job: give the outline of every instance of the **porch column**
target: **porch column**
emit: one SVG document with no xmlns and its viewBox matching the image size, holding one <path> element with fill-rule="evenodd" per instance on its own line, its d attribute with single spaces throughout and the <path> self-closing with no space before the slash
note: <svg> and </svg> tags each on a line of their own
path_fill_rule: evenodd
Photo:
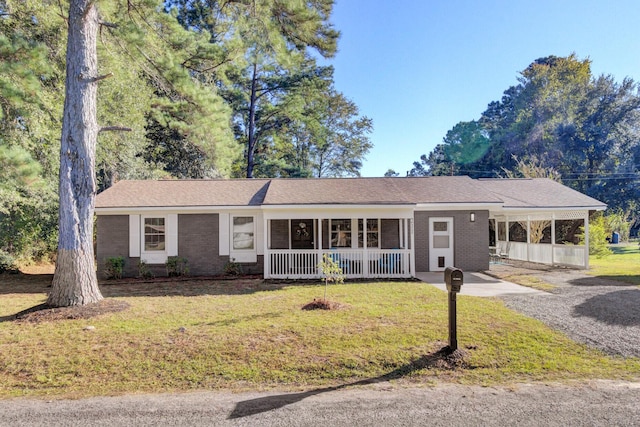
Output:
<svg viewBox="0 0 640 427">
<path fill-rule="evenodd" d="M 319 263 L 323 261 L 323 247 L 322 249 L 323 241 L 323 237 L 322 228 L 323 218 L 319 217 L 321 218 L 317 218 L 317 224 L 318 222 L 316 239 L 318 243 L 317 243 L 316 247 L 318 248 L 318 263 Z"/>
<path fill-rule="evenodd" d="M 587 269 L 589 268 L 589 226 L 588 221 L 589 223 L 589 213 L 590 212 L 586 211 L 584 219 L 585 239 L 585 243 L 584 264 L 584 268 Z"/>
<path fill-rule="evenodd" d="M 556 233 L 555 224 L 556 218 L 555 213 L 552 214 L 551 223 L 551 243 L 552 251 L 551 264 L 555 266 L 555 253 L 556 237 Z"/>
<path fill-rule="evenodd" d="M 527 215 L 527 261 L 530 261 L 530 254 L 531 238 L 530 233 L 531 235 L 531 230 L 530 215 Z"/>
<path fill-rule="evenodd" d="M 407 221 L 408 223 L 409 235 L 411 247 L 410 250 L 410 271 L 411 277 L 415 277 L 415 239 L 414 226 L 414 222 L 413 217 Z"/>
<path fill-rule="evenodd" d="M 264 235 L 263 244 L 265 245 L 263 258 L 264 258 L 263 276 L 266 280 L 270 278 L 271 256 L 270 249 L 271 245 L 270 236 L 270 221 L 263 214 L 263 229 Z"/>
<path fill-rule="evenodd" d="M 369 270 L 368 239 L 368 235 L 367 220 L 366 215 L 362 218 L 363 224 L 363 250 L 362 269 L 362 273 L 365 278 L 369 278 Z M 359 229 L 357 229 L 356 236 L 359 232 Z M 378 234 L 380 231 L 378 229 Z M 380 239 L 380 233 L 379 237 Z"/>
</svg>

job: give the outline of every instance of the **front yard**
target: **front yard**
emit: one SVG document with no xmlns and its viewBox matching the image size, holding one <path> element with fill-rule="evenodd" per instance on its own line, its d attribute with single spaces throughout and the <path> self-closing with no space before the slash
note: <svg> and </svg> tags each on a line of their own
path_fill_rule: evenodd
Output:
<svg viewBox="0 0 640 427">
<path fill-rule="evenodd" d="M 367 380 L 430 383 L 437 381 L 483 384 L 601 378 L 640 378 L 640 359 L 613 358 L 577 344 L 541 323 L 509 310 L 498 300 L 458 296 L 458 341 L 466 356 L 454 370 L 437 355 L 447 342 L 447 294 L 421 282 L 379 282 L 330 285 L 327 297 L 344 305 L 340 310 L 302 311 L 303 305 L 324 294 L 322 285 L 268 284 L 259 280 L 229 281 L 195 280 L 178 282 L 103 284 L 101 288 L 106 298 L 128 304 L 128 309 L 87 319 L 68 319 L 34 322 L 13 320 L 13 314 L 42 303 L 50 276 L 0 275 L 0 397 L 23 396 L 56 396 L 75 397 L 129 393 L 223 389 L 308 388 Z"/>
</svg>

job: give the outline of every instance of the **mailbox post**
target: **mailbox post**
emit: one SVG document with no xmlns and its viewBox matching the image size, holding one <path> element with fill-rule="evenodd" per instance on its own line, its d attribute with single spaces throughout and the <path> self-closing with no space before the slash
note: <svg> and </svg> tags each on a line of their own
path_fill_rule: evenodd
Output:
<svg viewBox="0 0 640 427">
<path fill-rule="evenodd" d="M 463 284 L 463 271 L 454 267 L 446 267 L 444 274 L 444 278 L 448 293 L 449 330 L 449 347 L 452 352 L 458 349 L 457 340 L 457 312 L 456 303 L 457 293 L 459 293 Z"/>
</svg>

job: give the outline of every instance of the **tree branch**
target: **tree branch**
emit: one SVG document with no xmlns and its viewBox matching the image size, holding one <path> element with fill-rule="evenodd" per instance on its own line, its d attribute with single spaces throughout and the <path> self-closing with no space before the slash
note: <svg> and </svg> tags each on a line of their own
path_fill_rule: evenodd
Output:
<svg viewBox="0 0 640 427">
<path fill-rule="evenodd" d="M 127 127 L 119 126 L 108 126 L 104 127 L 101 127 L 98 131 L 98 133 L 100 133 L 108 131 L 132 131 L 132 129 Z"/>
<path fill-rule="evenodd" d="M 99 21 L 99 25 L 102 26 L 110 28 L 118 28 L 118 25 L 116 24 L 104 21 Z"/>
<path fill-rule="evenodd" d="M 108 74 L 95 77 L 88 78 L 86 79 L 90 82 L 95 82 L 109 78 L 113 76 L 113 73 L 108 73 Z M 81 78 L 83 77 L 82 75 Z"/>
</svg>

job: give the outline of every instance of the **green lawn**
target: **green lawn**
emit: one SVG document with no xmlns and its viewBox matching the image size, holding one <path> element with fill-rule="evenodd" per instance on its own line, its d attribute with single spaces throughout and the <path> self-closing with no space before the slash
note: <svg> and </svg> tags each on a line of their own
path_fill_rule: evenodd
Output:
<svg viewBox="0 0 640 427">
<path fill-rule="evenodd" d="M 364 283 L 329 285 L 329 299 L 345 304 L 346 308 L 329 311 L 302 311 L 301 306 L 324 294 L 321 285 L 268 286 L 257 281 L 250 285 L 208 281 L 102 286 L 104 294 L 131 304 L 129 309 L 86 320 L 62 320 L 34 324 L 9 320 L 9 316 L 45 301 L 43 290 L 13 292 L 4 275 L 0 278 L 0 396 L 59 396 L 74 397 L 128 393 L 223 389 L 306 388 L 347 383 L 374 378 L 426 383 L 438 380 L 480 384 L 508 383 L 526 381 L 640 377 L 640 359 L 612 358 L 573 342 L 539 322 L 508 310 L 497 300 L 459 296 L 459 346 L 465 349 L 467 366 L 453 371 L 442 366 L 431 356 L 447 343 L 447 294 L 420 282 Z M 95 326 L 95 330 L 83 330 L 87 325 Z"/>
<path fill-rule="evenodd" d="M 629 244 L 613 245 L 610 247 L 613 253 L 610 255 L 598 258 L 590 257 L 590 274 L 601 277 L 608 278 L 625 282 L 640 285 L 640 249 L 637 243 L 631 243 Z"/>
</svg>

